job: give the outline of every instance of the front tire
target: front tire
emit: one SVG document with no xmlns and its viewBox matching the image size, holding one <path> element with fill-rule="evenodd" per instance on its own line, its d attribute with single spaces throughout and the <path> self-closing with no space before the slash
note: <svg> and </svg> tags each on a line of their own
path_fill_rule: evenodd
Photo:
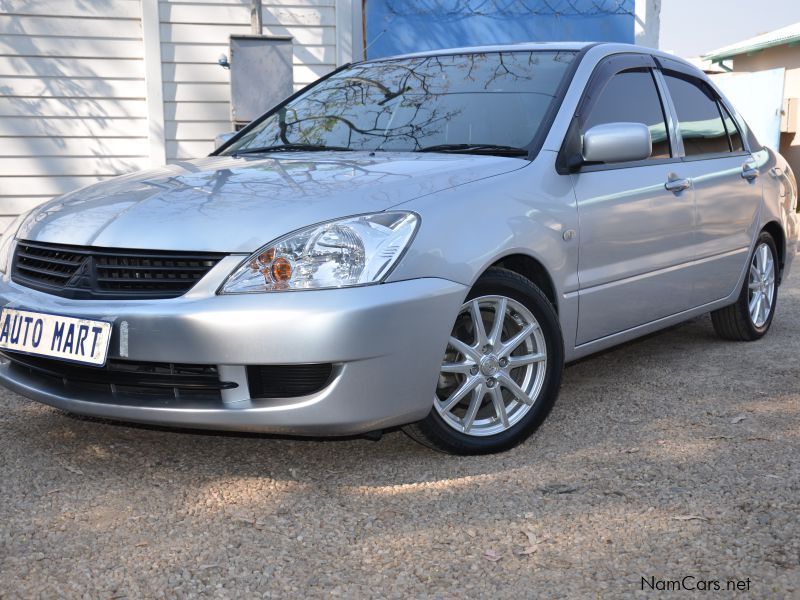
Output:
<svg viewBox="0 0 800 600">
<path fill-rule="evenodd" d="M 774 240 L 768 233 L 762 232 L 757 241 L 750 259 L 748 272 L 736 303 L 711 313 L 712 323 L 717 334 L 722 338 L 737 341 L 754 341 L 764 336 L 768 331 L 774 316 L 777 300 L 777 280 L 778 256 Z"/>
<path fill-rule="evenodd" d="M 459 312 L 445 353 L 431 412 L 424 420 L 405 427 L 404 431 L 417 441 L 443 452 L 465 455 L 494 453 L 510 449 L 530 436 L 544 420 L 557 398 L 562 376 L 564 359 L 563 340 L 556 312 L 545 294 L 529 280 L 511 271 L 492 267 L 476 282 Z"/>
</svg>

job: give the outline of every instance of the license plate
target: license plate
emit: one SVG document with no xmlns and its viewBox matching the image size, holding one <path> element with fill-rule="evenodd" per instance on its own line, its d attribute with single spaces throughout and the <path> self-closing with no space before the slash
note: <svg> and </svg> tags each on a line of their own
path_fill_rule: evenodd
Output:
<svg viewBox="0 0 800 600">
<path fill-rule="evenodd" d="M 4 308 L 0 312 L 0 348 L 34 355 L 99 366 L 103 366 L 106 361 L 112 326 L 110 322 L 83 319 L 16 309 Z"/>
</svg>

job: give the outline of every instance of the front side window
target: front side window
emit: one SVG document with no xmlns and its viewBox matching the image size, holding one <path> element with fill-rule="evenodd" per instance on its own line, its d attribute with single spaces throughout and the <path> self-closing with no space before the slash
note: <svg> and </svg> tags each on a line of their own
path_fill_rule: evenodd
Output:
<svg viewBox="0 0 800 600">
<path fill-rule="evenodd" d="M 404 58 L 358 64 L 343 70 L 314 86 L 265 119 L 225 150 L 225 155 L 284 145 L 310 145 L 350 150 L 417 151 L 455 145 L 491 145 L 522 148 L 530 144 L 544 123 L 548 111 L 576 53 L 560 51 L 514 51 Z"/>
<path fill-rule="evenodd" d="M 710 88 L 701 82 L 680 76 L 664 73 L 666 83 L 676 111 L 686 157 L 730 152 L 728 134 L 722 118 L 717 100 Z"/>
<path fill-rule="evenodd" d="M 663 109 L 652 74 L 648 69 L 636 69 L 616 74 L 610 79 L 591 108 L 582 128 L 584 132 L 596 125 L 621 122 L 644 123 L 650 130 L 653 148 L 650 159 L 670 158 L 670 147 Z"/>
</svg>

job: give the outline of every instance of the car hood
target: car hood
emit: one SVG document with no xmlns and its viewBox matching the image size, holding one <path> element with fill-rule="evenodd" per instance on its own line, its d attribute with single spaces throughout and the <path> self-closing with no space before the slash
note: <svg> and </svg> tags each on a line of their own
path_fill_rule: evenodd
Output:
<svg viewBox="0 0 800 600">
<path fill-rule="evenodd" d="M 361 213 L 378 212 L 428 194 L 523 167 L 529 162 L 516 158 L 450 154 L 332 152 L 231 157 L 223 156 L 187 161 L 119 177 L 66 194 L 43 205 L 26 220 L 18 238 L 53 243 L 117 248 L 227 252 L 250 252 L 291 231 L 323 221 Z"/>
</svg>

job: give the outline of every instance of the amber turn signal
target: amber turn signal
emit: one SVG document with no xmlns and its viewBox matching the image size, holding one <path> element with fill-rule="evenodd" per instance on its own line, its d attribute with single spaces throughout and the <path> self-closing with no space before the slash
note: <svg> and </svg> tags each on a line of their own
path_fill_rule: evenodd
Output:
<svg viewBox="0 0 800 600">
<path fill-rule="evenodd" d="M 292 266 L 290 261 L 282 257 L 278 257 L 272 264 L 271 270 L 274 282 L 287 282 L 291 279 L 292 273 Z"/>
</svg>

